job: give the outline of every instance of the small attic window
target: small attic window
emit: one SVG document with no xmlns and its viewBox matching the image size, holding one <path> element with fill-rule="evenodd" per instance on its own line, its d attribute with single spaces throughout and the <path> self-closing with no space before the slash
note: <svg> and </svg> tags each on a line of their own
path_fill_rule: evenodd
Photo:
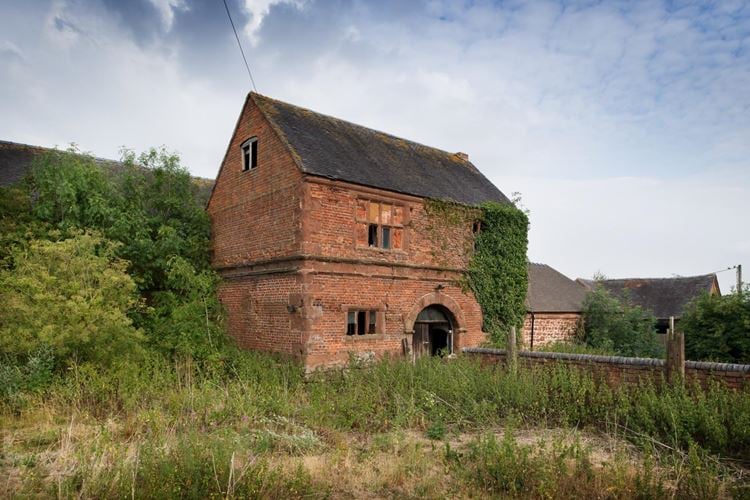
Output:
<svg viewBox="0 0 750 500">
<path fill-rule="evenodd" d="M 257 137 L 252 137 L 244 142 L 241 146 L 242 160 L 242 171 L 248 171 L 256 167 L 257 167 L 257 161 L 258 141 Z"/>
</svg>

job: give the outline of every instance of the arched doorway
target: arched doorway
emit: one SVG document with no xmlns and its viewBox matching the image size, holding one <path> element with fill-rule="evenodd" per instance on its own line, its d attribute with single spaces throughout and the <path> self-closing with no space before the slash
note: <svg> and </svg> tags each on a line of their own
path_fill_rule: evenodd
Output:
<svg viewBox="0 0 750 500">
<path fill-rule="evenodd" d="M 418 357 L 423 355 L 442 356 L 453 353 L 453 330 L 455 322 L 450 311 L 442 305 L 435 304 L 426 307 L 418 314 L 414 324 L 414 331 L 412 339 L 412 347 L 414 354 Z"/>
</svg>

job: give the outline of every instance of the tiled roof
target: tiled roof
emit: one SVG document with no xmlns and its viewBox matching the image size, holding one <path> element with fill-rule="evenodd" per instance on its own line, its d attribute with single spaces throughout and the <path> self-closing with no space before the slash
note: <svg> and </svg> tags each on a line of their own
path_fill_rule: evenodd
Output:
<svg viewBox="0 0 750 500">
<path fill-rule="evenodd" d="M 529 263 L 528 267 L 529 277 L 529 286 L 526 301 L 528 312 L 581 312 L 583 303 L 587 290 L 584 286 L 572 280 L 548 265 L 535 263 Z"/>
<path fill-rule="evenodd" d="M 715 274 L 709 274 L 700 276 L 665 278 L 644 278 L 610 279 L 598 281 L 586 280 L 577 280 L 591 288 L 600 283 L 609 293 L 629 303 L 650 311 L 658 318 L 664 319 L 673 316 L 678 319 L 682 314 L 686 305 L 692 300 L 704 292 L 709 293 L 714 289 L 719 292 L 718 282 Z"/>
<path fill-rule="evenodd" d="M 32 166 L 35 158 L 40 155 L 54 151 L 54 149 L 7 141 L 0 141 L 0 187 L 8 186 L 22 181 Z M 198 199 L 205 203 L 209 197 L 213 184 L 213 180 L 197 177 L 192 177 L 198 189 L 197 193 Z M 111 172 L 116 172 L 124 166 L 120 161 L 94 157 L 94 161 L 100 166 Z"/>
<path fill-rule="evenodd" d="M 452 200 L 467 205 L 476 205 L 485 201 L 509 202 L 506 196 L 485 177 L 472 163 L 458 155 L 402 139 L 355 124 L 266 97 L 252 92 L 251 97 L 290 148 L 304 173 L 427 198 Z"/>
</svg>

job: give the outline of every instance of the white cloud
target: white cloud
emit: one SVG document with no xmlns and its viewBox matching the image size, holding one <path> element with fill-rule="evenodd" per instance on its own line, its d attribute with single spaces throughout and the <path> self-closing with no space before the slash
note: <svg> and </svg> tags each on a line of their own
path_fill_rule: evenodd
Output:
<svg viewBox="0 0 750 500">
<path fill-rule="evenodd" d="M 749 20 L 687 8 L 666 14 L 660 4 L 650 2 L 561 8 L 556 2 L 519 3 L 508 10 L 482 0 L 466 3 L 432 1 L 425 12 L 409 1 L 389 4 L 397 15 L 377 3 L 336 4 L 295 0 L 245 0 L 243 5 L 251 17 L 244 30 L 254 43 L 247 54 L 263 93 L 450 151 L 462 151 L 505 192 L 521 191 L 532 214 L 531 255 L 576 278 L 601 270 L 612 276 L 690 274 L 708 272 L 749 259 L 750 241 L 742 214 L 750 213 L 750 159 L 750 55 L 746 49 Z M 178 150 L 195 174 L 212 177 L 216 172 L 247 89 L 247 80 L 221 5 L 214 10 L 216 33 L 179 38 L 183 16 L 173 17 L 182 2 L 156 0 L 170 34 L 141 45 L 103 5 L 92 0 L 85 5 L 55 1 L 47 16 L 0 16 L 1 54 L 22 54 L 25 62 L 11 67 L 0 58 L 0 137 L 47 145 L 74 141 L 102 156 L 116 156 L 120 144 L 140 149 L 161 143 Z M 216 65 L 206 70 L 194 56 L 207 44 L 202 57 Z"/>
<path fill-rule="evenodd" d="M 5 58 L 11 60 L 18 60 L 23 61 L 24 57 L 21 49 L 17 45 L 10 41 L 6 40 L 0 40 L 0 57 Z"/>
<path fill-rule="evenodd" d="M 244 0 L 245 11 L 250 15 L 250 19 L 245 26 L 244 30 L 252 45 L 257 45 L 258 41 L 258 32 L 262 25 L 264 19 L 269 13 L 272 7 L 275 5 L 285 4 L 294 6 L 301 9 L 307 0 Z"/>
<path fill-rule="evenodd" d="M 162 25 L 165 31 L 170 31 L 174 21 L 174 10 L 184 10 L 188 9 L 188 6 L 184 0 L 149 0 L 159 12 L 162 18 Z"/>
</svg>

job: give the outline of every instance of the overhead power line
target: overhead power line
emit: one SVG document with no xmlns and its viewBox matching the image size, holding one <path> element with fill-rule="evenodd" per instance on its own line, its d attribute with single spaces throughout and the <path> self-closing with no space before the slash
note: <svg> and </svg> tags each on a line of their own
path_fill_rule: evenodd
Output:
<svg viewBox="0 0 750 500">
<path fill-rule="evenodd" d="M 226 0 L 223 1 L 225 8 L 227 14 L 239 48 L 251 82 L 253 90 L 257 92 L 257 90 L 250 68 L 243 50 L 241 42 L 234 24 L 227 4 Z"/>
</svg>

